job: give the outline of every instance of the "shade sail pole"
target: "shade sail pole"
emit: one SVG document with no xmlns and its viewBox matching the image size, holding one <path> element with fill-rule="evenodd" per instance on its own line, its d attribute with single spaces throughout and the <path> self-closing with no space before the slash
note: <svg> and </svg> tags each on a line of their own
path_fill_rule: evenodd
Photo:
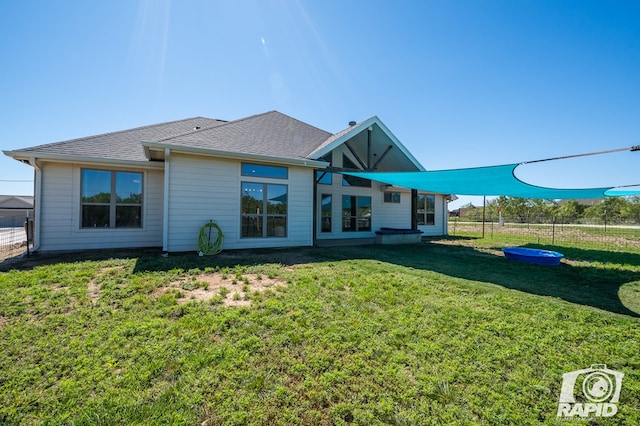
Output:
<svg viewBox="0 0 640 426">
<path fill-rule="evenodd" d="M 484 240 L 485 236 L 485 222 L 486 204 L 486 196 L 487 195 L 483 196 L 483 205 L 482 224 L 482 237 Z"/>
</svg>

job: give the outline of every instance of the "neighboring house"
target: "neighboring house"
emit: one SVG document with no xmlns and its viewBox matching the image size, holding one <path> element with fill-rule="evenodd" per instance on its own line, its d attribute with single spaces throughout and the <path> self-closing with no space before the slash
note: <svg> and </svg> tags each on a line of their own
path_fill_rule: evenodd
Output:
<svg viewBox="0 0 640 426">
<path fill-rule="evenodd" d="M 4 151 L 5 155 L 30 165 L 36 169 L 35 247 L 43 251 L 139 247 L 160 247 L 169 252 L 196 250 L 200 227 L 210 220 L 215 220 L 225 234 L 224 249 L 303 246 L 348 239 L 371 240 L 380 227 L 419 228 L 426 235 L 442 235 L 447 233 L 446 195 L 421 193 L 340 174 L 345 171 L 422 171 L 423 167 L 376 116 L 355 124 L 334 135 L 278 112 L 273 111 L 230 122 L 199 117 L 11 151 Z"/>
<path fill-rule="evenodd" d="M 0 195 L 0 227 L 9 226 L 11 227 L 16 226 L 21 226 L 24 222 L 26 220 L 27 214 L 33 219 L 33 196 L 24 196 Z"/>
</svg>

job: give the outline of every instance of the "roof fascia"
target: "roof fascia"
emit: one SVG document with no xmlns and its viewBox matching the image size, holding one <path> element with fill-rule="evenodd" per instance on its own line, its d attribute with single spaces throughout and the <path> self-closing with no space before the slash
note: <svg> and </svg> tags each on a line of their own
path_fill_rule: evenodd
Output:
<svg viewBox="0 0 640 426">
<path fill-rule="evenodd" d="M 44 153 L 33 151 L 26 152 L 24 151 L 3 151 L 4 154 L 18 161 L 30 164 L 29 160 L 33 158 L 46 161 L 62 163 L 78 163 L 102 165 L 111 165 L 157 169 L 161 169 L 165 167 L 162 162 L 144 161 L 121 160 L 115 159 L 99 159 L 91 157 L 64 155 L 53 155 L 49 153 Z"/>
<path fill-rule="evenodd" d="M 339 146 L 343 144 L 357 134 L 375 124 L 377 124 L 384 133 L 390 138 L 393 143 L 416 167 L 420 171 L 427 171 L 420 163 L 407 149 L 398 139 L 384 124 L 377 116 L 374 116 L 352 127 L 344 134 L 328 145 L 317 151 L 313 152 L 314 156 L 322 157 L 332 151 Z"/>
<path fill-rule="evenodd" d="M 193 154 L 231 159 L 246 160 L 273 163 L 296 166 L 310 167 L 315 168 L 325 168 L 330 165 L 328 162 L 303 158 L 297 159 L 255 154 L 234 152 L 217 150 L 202 148 L 187 147 L 179 145 L 144 141 L 142 143 L 145 149 L 158 150 L 170 149 L 174 153 L 178 153 Z"/>
</svg>

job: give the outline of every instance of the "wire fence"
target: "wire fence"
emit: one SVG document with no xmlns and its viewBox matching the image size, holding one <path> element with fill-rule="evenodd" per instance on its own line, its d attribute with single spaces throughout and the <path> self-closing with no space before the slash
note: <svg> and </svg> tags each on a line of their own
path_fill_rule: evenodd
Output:
<svg viewBox="0 0 640 426">
<path fill-rule="evenodd" d="M 449 217 L 448 233 L 452 236 L 484 238 L 498 241 L 503 240 L 523 244 L 556 245 L 566 245 L 581 248 L 604 249 L 608 250 L 640 252 L 640 224 L 636 222 L 603 219 L 590 221 L 583 218 L 563 218 L 538 216 L 530 218 L 526 217 L 500 217 L 488 216 L 483 220 L 473 220 L 463 217 Z"/>
<path fill-rule="evenodd" d="M 9 263 L 26 252 L 28 248 L 27 243 L 27 229 L 25 226 L 25 219 L 18 216 L 5 216 L 0 218 L 0 263 Z M 29 244 L 32 245 L 32 238 L 29 239 Z"/>
</svg>

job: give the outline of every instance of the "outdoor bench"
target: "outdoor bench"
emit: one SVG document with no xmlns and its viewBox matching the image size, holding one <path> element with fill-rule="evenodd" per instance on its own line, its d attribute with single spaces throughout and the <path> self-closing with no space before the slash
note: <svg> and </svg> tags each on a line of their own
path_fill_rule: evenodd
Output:
<svg viewBox="0 0 640 426">
<path fill-rule="evenodd" d="M 423 232 L 419 230 L 408 229 L 404 228 L 386 228 L 384 227 L 375 232 L 376 236 L 376 244 L 409 244 L 421 242 Z"/>
</svg>

